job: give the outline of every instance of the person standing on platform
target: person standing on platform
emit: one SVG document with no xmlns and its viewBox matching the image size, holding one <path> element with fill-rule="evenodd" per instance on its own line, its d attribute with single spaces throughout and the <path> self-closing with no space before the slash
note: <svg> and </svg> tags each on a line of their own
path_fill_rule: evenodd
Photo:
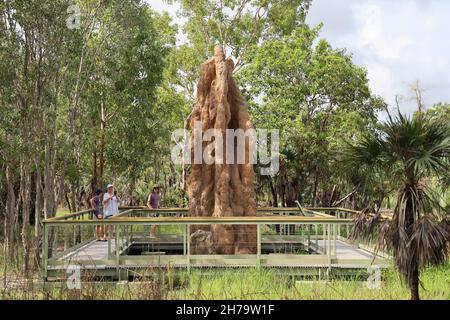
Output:
<svg viewBox="0 0 450 320">
<path fill-rule="evenodd" d="M 119 213 L 119 208 L 120 200 L 115 191 L 114 185 L 110 183 L 107 187 L 107 191 L 104 195 L 103 200 L 104 211 L 103 209 L 105 219 L 108 219 Z M 112 232 L 114 232 L 114 228 L 111 226 L 112 227 L 105 226 L 105 234 L 109 236 L 108 229 L 111 228 Z"/>
<path fill-rule="evenodd" d="M 94 211 L 94 216 L 96 220 L 102 220 L 103 218 L 103 208 L 101 198 L 101 196 L 103 192 L 102 190 L 98 189 L 95 195 L 90 201 L 91 206 Z M 103 226 L 101 225 L 96 225 L 95 230 L 95 236 L 97 241 L 104 241 Z"/>
<path fill-rule="evenodd" d="M 147 207 L 151 210 L 155 210 L 160 209 L 160 202 L 161 198 L 159 186 L 154 186 L 154 187 L 151 193 L 149 194 L 147 202 Z M 155 238 L 157 230 L 158 225 L 154 225 L 151 227 L 150 234 L 150 238 Z"/>
</svg>

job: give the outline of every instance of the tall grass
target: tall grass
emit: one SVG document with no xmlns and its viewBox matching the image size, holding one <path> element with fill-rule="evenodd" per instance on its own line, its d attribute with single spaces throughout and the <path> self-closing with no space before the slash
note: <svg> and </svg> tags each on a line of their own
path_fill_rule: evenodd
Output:
<svg viewBox="0 0 450 320">
<path fill-rule="evenodd" d="M 196 271 L 191 275 L 189 287 L 185 289 L 180 293 L 179 297 L 189 299 L 257 299 L 308 300 L 399 300 L 410 298 L 409 290 L 402 284 L 398 274 L 394 269 L 388 269 L 383 274 L 383 280 L 380 289 L 369 289 L 365 283 L 354 279 L 349 281 L 337 280 L 326 282 L 311 281 L 307 282 L 296 281 L 291 277 L 277 275 L 276 270 L 266 269 L 248 269 L 246 270 L 230 270 L 223 272 L 213 272 L 206 274 Z M 450 264 L 437 268 L 430 268 L 423 273 L 421 295 L 422 299 L 450 300 Z"/>
<path fill-rule="evenodd" d="M 162 268 L 149 270 L 143 273 L 141 278 L 131 282 L 83 282 L 81 290 L 70 290 L 64 281 L 49 283 L 43 283 L 34 279 L 20 279 L 17 273 L 9 275 L 8 281 L 2 281 L 0 293 L 0 299 L 46 299 L 50 300 L 61 299 L 92 300 L 118 299 L 122 300 L 133 299 L 145 300 L 150 299 L 186 299 L 190 300 L 219 299 L 231 300 L 236 299 L 327 300 L 394 300 L 409 299 L 409 291 L 401 282 L 397 272 L 393 269 L 384 270 L 382 284 L 380 289 L 369 289 L 361 279 L 333 280 L 326 282 L 313 281 L 309 282 L 300 282 L 292 277 L 279 275 L 275 269 L 238 269 L 216 270 L 212 269 L 192 270 L 190 274 L 184 272 L 176 273 L 171 269 Z M 427 269 L 422 275 L 421 298 L 426 299 L 450 300 L 450 263 L 445 266 Z"/>
</svg>

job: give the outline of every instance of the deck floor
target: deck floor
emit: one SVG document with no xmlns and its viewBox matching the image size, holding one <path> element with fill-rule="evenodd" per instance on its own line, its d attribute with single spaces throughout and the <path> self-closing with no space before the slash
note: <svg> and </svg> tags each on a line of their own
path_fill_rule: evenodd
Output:
<svg viewBox="0 0 450 320">
<path fill-rule="evenodd" d="M 108 259 L 108 241 L 97 241 L 93 240 L 80 248 L 58 259 L 60 260 L 73 261 L 85 261 L 89 260 L 93 261 L 100 260 L 104 260 Z M 114 255 L 115 251 L 115 239 L 111 239 L 111 251 Z"/>
<path fill-rule="evenodd" d="M 61 261 L 88 261 L 104 260 L 108 259 L 108 242 L 92 241 L 59 259 Z M 367 260 L 368 262 L 374 258 L 374 255 L 353 245 L 340 240 L 336 240 L 336 258 L 339 260 Z M 262 245 L 281 244 L 286 244 L 286 245 L 299 243 L 299 240 L 288 236 L 283 238 L 279 236 L 264 235 L 262 238 Z M 165 235 L 166 236 L 159 236 L 153 239 L 147 239 L 146 243 L 150 244 L 154 243 L 163 244 L 177 244 L 183 246 L 182 237 Z M 319 248 L 315 248 L 319 253 L 324 251 L 325 240 L 318 240 L 318 244 Z M 111 252 L 115 254 L 115 240 L 111 238 Z M 314 240 L 310 242 L 314 248 L 315 242 Z"/>
<path fill-rule="evenodd" d="M 374 255 L 368 252 L 353 245 L 340 240 L 336 240 L 336 258 L 339 260 L 372 260 L 374 257 Z M 325 240 L 319 240 L 318 242 L 320 251 L 324 251 L 323 250 L 325 244 Z"/>
</svg>

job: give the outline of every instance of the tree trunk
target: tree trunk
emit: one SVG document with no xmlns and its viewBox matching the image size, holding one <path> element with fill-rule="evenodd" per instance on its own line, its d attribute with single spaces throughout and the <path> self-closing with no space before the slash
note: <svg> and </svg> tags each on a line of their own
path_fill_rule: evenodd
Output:
<svg viewBox="0 0 450 320">
<path fill-rule="evenodd" d="M 184 153 L 183 151 L 182 162 L 182 166 L 181 185 L 181 189 L 184 195 L 185 193 L 186 195 L 187 181 L 187 173 Z M 188 135 L 187 131 L 188 131 L 190 125 L 192 114 L 191 114 L 185 119 L 184 124 L 184 133 L 183 142 L 187 144 Z"/>
<path fill-rule="evenodd" d="M 319 178 L 317 166 L 316 167 L 315 169 L 314 184 L 312 198 L 312 206 L 315 207 L 316 207 L 317 203 L 317 194 Z"/>
<path fill-rule="evenodd" d="M 278 198 L 275 186 L 274 185 L 271 177 L 269 177 L 269 184 L 271 192 L 272 198 L 272 207 L 278 207 Z"/>
<path fill-rule="evenodd" d="M 134 206 L 136 204 L 134 200 L 134 194 L 136 182 L 134 178 L 132 178 L 130 182 L 130 187 L 129 194 L 130 192 L 129 206 Z"/>
<path fill-rule="evenodd" d="M 91 194 L 94 195 L 95 195 L 96 190 L 100 187 L 98 186 L 97 159 L 97 153 L 96 146 L 94 146 L 94 149 L 92 155 L 92 171 L 91 190 Z"/>
<path fill-rule="evenodd" d="M 31 183 L 30 168 L 26 158 L 25 160 L 22 160 L 21 169 L 21 179 L 20 188 L 22 208 L 22 229 L 21 236 L 22 234 L 23 256 L 23 270 L 26 276 L 30 270 L 30 266 L 29 262 L 30 258 L 31 243 L 30 238 L 30 199 L 31 201 L 30 192 Z"/>
<path fill-rule="evenodd" d="M 70 189 L 71 196 L 72 212 L 76 212 L 78 211 L 76 197 L 76 188 L 72 183 Z"/>
<path fill-rule="evenodd" d="M 412 275 L 413 279 L 412 279 L 410 291 L 411 291 L 411 300 L 417 301 L 420 300 L 419 293 L 419 271 L 417 267 L 417 265 L 414 270 Z"/>
<path fill-rule="evenodd" d="M 99 165 L 98 182 L 99 186 L 103 186 L 104 180 L 103 182 L 104 176 L 104 168 L 105 160 L 104 156 L 105 142 L 105 136 L 106 118 L 105 109 L 103 101 L 101 103 L 101 117 L 100 126 L 99 157 Z"/>
<path fill-rule="evenodd" d="M 46 143 L 44 154 L 45 159 L 44 168 L 44 215 L 45 219 L 48 219 L 54 217 L 56 209 L 55 206 L 55 165 L 54 163 L 55 159 L 54 155 L 55 141 L 54 133 L 50 133 L 50 137 Z"/>
<path fill-rule="evenodd" d="M 16 213 L 15 206 L 16 208 L 16 195 L 14 189 L 14 183 L 12 179 L 13 172 L 10 165 L 7 165 L 6 170 L 7 193 L 6 210 L 5 218 L 4 223 L 4 246 L 7 253 L 10 261 L 14 259 L 14 224 Z"/>
<path fill-rule="evenodd" d="M 41 230 L 40 226 L 41 218 L 42 202 L 41 171 L 36 160 L 35 185 L 36 196 L 35 199 L 35 227 L 34 225 L 35 233 L 34 239 L 35 257 L 35 267 L 39 270 L 40 262 L 40 246 Z"/>
</svg>

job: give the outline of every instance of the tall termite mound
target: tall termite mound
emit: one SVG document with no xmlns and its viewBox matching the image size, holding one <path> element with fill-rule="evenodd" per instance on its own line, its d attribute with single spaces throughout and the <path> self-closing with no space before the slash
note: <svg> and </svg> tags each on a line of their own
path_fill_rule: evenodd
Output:
<svg viewBox="0 0 450 320">
<path fill-rule="evenodd" d="M 254 186 L 254 175 L 253 166 L 250 161 L 250 139 L 246 137 L 245 144 L 240 146 L 235 140 L 229 148 L 234 148 L 234 161 L 226 160 L 227 141 L 227 129 L 241 129 L 245 132 L 252 127 L 249 118 L 247 105 L 232 75 L 234 64 L 231 59 L 226 59 L 222 48 L 216 46 L 214 57 L 202 64 L 200 79 L 198 85 L 198 100 L 191 117 L 191 169 L 188 181 L 189 211 L 191 216 L 211 216 L 216 217 L 239 216 L 256 216 L 256 204 Z M 196 254 L 244 254 L 256 252 L 256 226 L 246 225 L 215 225 L 209 226 L 200 225 L 191 227 L 191 251 Z M 224 162 L 219 164 L 217 160 L 212 164 L 194 162 L 194 146 L 196 135 L 203 134 L 209 129 L 214 129 L 221 132 L 223 137 L 221 146 Z M 206 147 L 220 141 L 212 139 L 212 141 L 202 141 L 202 154 Z M 240 151 L 245 154 L 245 162 L 238 165 L 237 156 Z M 196 122 L 201 124 L 201 132 L 194 130 Z"/>
</svg>

